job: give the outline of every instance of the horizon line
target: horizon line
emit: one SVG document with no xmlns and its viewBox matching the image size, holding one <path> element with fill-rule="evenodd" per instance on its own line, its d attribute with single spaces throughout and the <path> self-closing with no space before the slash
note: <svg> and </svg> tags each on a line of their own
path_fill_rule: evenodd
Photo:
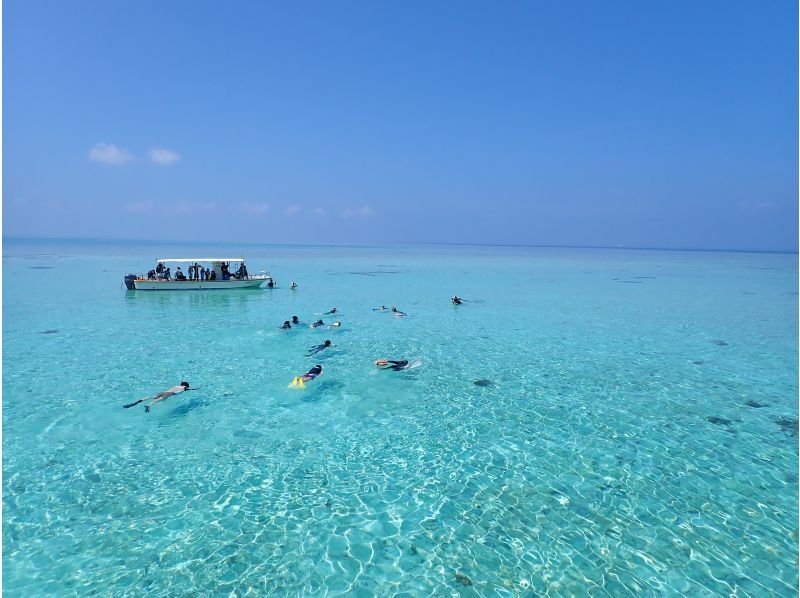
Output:
<svg viewBox="0 0 800 598">
<path fill-rule="evenodd" d="M 547 248 L 560 249 L 603 249 L 649 251 L 719 252 L 726 253 L 757 253 L 798 254 L 798 249 L 750 249 L 644 246 L 608 245 L 543 244 L 503 243 L 436 242 L 432 241 L 411 242 L 407 241 L 359 243 L 347 242 L 327 242 L 323 243 L 285 242 L 224 241 L 216 240 L 209 241 L 191 240 L 180 241 L 157 239 L 139 239 L 92 237 L 76 237 L 49 235 L 13 235 L 2 234 L 3 243 L 7 240 L 47 240 L 70 241 L 97 241 L 119 243 L 141 243 L 154 244 L 159 243 L 172 245 L 189 244 L 222 244 L 254 246 L 272 245 L 277 246 L 347 247 L 369 247 L 399 245 L 422 246 L 426 245 L 443 246 L 487 247 Z"/>
</svg>

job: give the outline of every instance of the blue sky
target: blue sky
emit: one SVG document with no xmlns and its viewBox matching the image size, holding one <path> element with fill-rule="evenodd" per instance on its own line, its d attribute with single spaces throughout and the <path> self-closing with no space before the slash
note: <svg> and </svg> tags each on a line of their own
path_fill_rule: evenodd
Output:
<svg viewBox="0 0 800 598">
<path fill-rule="evenodd" d="M 3 4 L 3 233 L 9 235 L 269 242 L 442 242 L 796 250 L 797 246 L 797 8 L 794 2 L 370 2 L 109 2 L 6 0 Z"/>
</svg>

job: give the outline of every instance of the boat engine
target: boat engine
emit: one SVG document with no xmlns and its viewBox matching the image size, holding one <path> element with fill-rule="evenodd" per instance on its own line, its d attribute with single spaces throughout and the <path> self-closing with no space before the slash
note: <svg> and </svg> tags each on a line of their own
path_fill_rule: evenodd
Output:
<svg viewBox="0 0 800 598">
<path fill-rule="evenodd" d="M 137 275 L 133 274 L 127 274 L 124 278 L 124 283 L 125 285 L 127 290 L 135 290 L 134 281 L 137 277 Z"/>
</svg>

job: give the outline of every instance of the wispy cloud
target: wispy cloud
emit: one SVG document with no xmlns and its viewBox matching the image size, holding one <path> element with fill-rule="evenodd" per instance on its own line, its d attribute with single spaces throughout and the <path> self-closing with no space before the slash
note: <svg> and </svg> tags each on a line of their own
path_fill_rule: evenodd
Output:
<svg viewBox="0 0 800 598">
<path fill-rule="evenodd" d="M 359 208 L 347 208 L 342 211 L 341 216 L 345 218 L 359 217 L 364 218 L 372 216 L 375 212 L 373 208 L 366 205 Z"/>
<path fill-rule="evenodd" d="M 113 144 L 101 143 L 96 143 L 89 151 L 88 156 L 90 160 L 111 165 L 121 165 L 135 159 L 128 151 Z"/>
<path fill-rule="evenodd" d="M 237 205 L 239 211 L 248 214 L 256 216 L 267 214 L 270 210 L 270 204 L 266 202 L 243 202 Z"/>
<path fill-rule="evenodd" d="M 755 211 L 766 211 L 775 209 L 777 206 L 775 202 L 771 201 L 744 201 L 739 203 L 740 210 L 748 212 Z"/>
<path fill-rule="evenodd" d="M 164 166 L 168 166 L 173 164 L 180 160 L 180 155 L 168 149 L 160 148 L 155 148 L 150 150 L 149 154 L 149 158 L 152 163 Z"/>
<path fill-rule="evenodd" d="M 300 211 L 300 206 L 296 205 L 290 205 L 285 207 L 284 211 L 286 215 L 292 216 L 296 214 Z"/>
<path fill-rule="evenodd" d="M 206 213 L 214 212 L 217 206 L 215 202 L 190 201 L 182 200 L 169 202 L 155 202 L 151 200 L 141 200 L 129 203 L 123 207 L 125 212 L 133 214 L 145 214 L 158 213 L 164 215 L 180 215 Z"/>
<path fill-rule="evenodd" d="M 170 205 L 170 207 L 175 213 L 184 214 L 206 213 L 215 211 L 217 205 L 213 202 L 203 202 L 179 201 Z"/>
<path fill-rule="evenodd" d="M 130 203 L 125 206 L 125 211 L 129 213 L 138 214 L 144 214 L 153 212 L 155 208 L 155 204 L 149 200 L 139 201 Z"/>
</svg>

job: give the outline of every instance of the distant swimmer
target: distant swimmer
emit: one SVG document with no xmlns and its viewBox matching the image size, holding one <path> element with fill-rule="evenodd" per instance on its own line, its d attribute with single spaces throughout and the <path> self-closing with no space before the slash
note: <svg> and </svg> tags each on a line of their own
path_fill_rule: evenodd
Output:
<svg viewBox="0 0 800 598">
<path fill-rule="evenodd" d="M 326 314 L 323 315 L 327 315 L 334 314 L 337 312 L 337 308 L 335 307 L 334 307 L 329 311 L 324 313 Z"/>
<path fill-rule="evenodd" d="M 322 366 L 318 364 L 313 367 L 306 373 L 300 376 L 296 376 L 290 384 L 289 386 L 292 387 L 305 388 L 305 383 L 315 379 L 317 377 L 322 374 Z"/>
<path fill-rule="evenodd" d="M 313 347 L 308 350 L 309 354 L 305 357 L 310 357 L 318 353 L 327 348 L 332 346 L 331 340 L 325 340 L 324 343 L 317 345 Z"/>
<path fill-rule="evenodd" d="M 294 290 L 298 288 L 298 284 L 297 286 L 296 282 L 292 281 L 291 286 L 290 284 L 290 289 Z"/>
<path fill-rule="evenodd" d="M 337 320 L 332 324 L 327 327 L 329 329 L 341 327 L 342 323 L 341 322 Z"/>
<path fill-rule="evenodd" d="M 396 360 L 381 359 L 375 361 L 375 366 L 381 369 L 397 371 L 409 371 L 420 367 L 423 363 L 421 359 L 416 359 L 410 362 L 406 359 Z"/>
<path fill-rule="evenodd" d="M 382 305 L 378 308 L 373 308 L 373 311 L 386 311 L 388 308 L 386 306 Z"/>
<path fill-rule="evenodd" d="M 301 323 L 298 317 L 299 316 L 294 315 L 293 317 L 292 315 L 291 323 L 295 325 L 297 325 Z"/>
<path fill-rule="evenodd" d="M 407 316 L 408 314 L 404 312 L 398 310 L 396 306 L 392 306 L 391 310 L 397 317 Z"/>
<path fill-rule="evenodd" d="M 281 327 L 279 328 L 283 330 L 287 330 L 291 329 L 291 324 L 289 321 L 285 321 Z"/>
<path fill-rule="evenodd" d="M 389 370 L 400 371 L 404 369 L 409 365 L 409 361 L 404 359 L 400 360 L 393 360 L 381 359 L 374 362 L 376 367 L 383 369 Z"/>
<path fill-rule="evenodd" d="M 454 295 L 451 300 L 454 305 L 461 305 L 463 300 L 456 295 Z"/>
<path fill-rule="evenodd" d="M 197 390 L 189 388 L 189 382 L 183 381 L 179 385 L 175 386 L 152 397 L 146 397 L 135 402 L 124 406 L 124 408 L 129 408 L 139 404 L 149 399 L 153 399 L 149 406 L 145 406 L 145 412 L 150 412 L 151 407 L 155 404 L 177 394 L 190 390 Z"/>
<path fill-rule="evenodd" d="M 311 323 L 311 328 L 316 328 L 324 325 L 324 321 L 320 319 L 318 320 L 312 324 Z"/>
<path fill-rule="evenodd" d="M 270 288 L 274 288 L 275 284 L 274 280 L 270 279 L 269 279 L 267 283 L 267 287 Z"/>
</svg>

